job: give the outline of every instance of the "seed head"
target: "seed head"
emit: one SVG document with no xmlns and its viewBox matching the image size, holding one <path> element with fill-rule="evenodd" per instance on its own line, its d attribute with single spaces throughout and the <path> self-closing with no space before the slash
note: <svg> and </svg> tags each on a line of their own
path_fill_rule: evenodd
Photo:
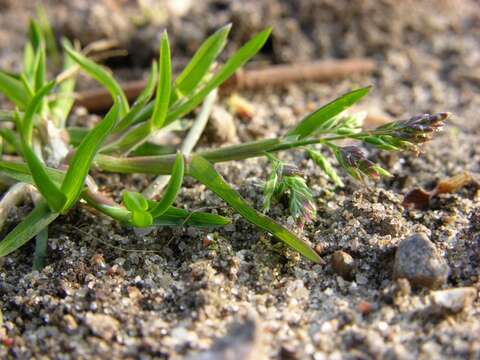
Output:
<svg viewBox="0 0 480 360">
<path fill-rule="evenodd" d="M 378 172 L 376 168 L 376 164 L 366 158 L 364 154 L 358 147 L 354 146 L 348 146 L 340 148 L 337 156 L 339 162 L 351 176 L 359 180 L 361 179 L 363 175 L 373 178 L 379 178 L 380 174 Z"/>
<path fill-rule="evenodd" d="M 396 137 L 396 138 L 416 144 L 422 143 L 431 140 L 433 133 L 441 130 L 446 120 L 451 114 L 444 112 L 443 113 L 431 114 L 423 114 L 415 116 L 407 120 L 399 121 L 394 123 L 392 129 L 392 136 Z"/>
</svg>

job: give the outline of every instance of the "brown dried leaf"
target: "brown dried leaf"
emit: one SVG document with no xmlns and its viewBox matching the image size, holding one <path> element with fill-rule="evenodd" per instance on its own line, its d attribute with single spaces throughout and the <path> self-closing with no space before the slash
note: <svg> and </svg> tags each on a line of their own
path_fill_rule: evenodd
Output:
<svg viewBox="0 0 480 360">
<path fill-rule="evenodd" d="M 406 194 L 403 201 L 403 206 L 407 208 L 411 208 L 421 210 L 427 210 L 430 205 L 431 193 L 426 191 L 421 188 L 415 188 Z"/>
<path fill-rule="evenodd" d="M 435 189 L 429 192 L 421 188 L 416 188 L 408 192 L 405 196 L 403 202 L 403 206 L 407 208 L 412 208 L 422 210 L 427 210 L 430 205 L 430 200 L 437 195 L 447 193 L 452 193 L 457 191 L 474 180 L 473 176 L 468 172 L 467 171 L 439 181 L 436 186 Z"/>
<path fill-rule="evenodd" d="M 471 173 L 464 171 L 466 172 L 461 173 L 443 180 L 440 180 L 437 185 L 433 192 L 432 196 L 445 193 L 452 193 L 457 191 L 461 188 L 470 183 L 472 179 Z"/>
</svg>

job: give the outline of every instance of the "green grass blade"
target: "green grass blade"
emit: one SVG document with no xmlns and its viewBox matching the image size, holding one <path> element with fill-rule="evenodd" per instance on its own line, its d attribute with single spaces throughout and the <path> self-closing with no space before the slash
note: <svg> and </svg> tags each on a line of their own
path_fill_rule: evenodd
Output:
<svg viewBox="0 0 480 360">
<path fill-rule="evenodd" d="M 93 159 L 105 138 L 109 135 L 115 126 L 119 115 L 119 104 L 116 102 L 103 120 L 92 129 L 82 141 L 70 162 L 69 167 L 62 185 L 61 190 L 68 198 L 62 211 L 67 211 L 76 201 L 80 195 L 84 186 L 84 182 L 90 168 Z"/>
<path fill-rule="evenodd" d="M 171 66 L 170 49 L 167 32 L 165 31 L 162 36 L 160 48 L 159 69 L 159 75 L 155 103 L 151 120 L 152 124 L 152 128 L 159 129 L 163 126 L 167 114 L 170 101 L 171 87 Z"/>
<path fill-rule="evenodd" d="M 127 154 L 131 151 L 135 149 L 146 141 L 147 141 L 152 132 L 151 122 L 144 122 L 131 127 L 128 131 L 123 134 L 116 140 L 104 146 L 101 150 L 102 153 L 122 153 Z"/>
<path fill-rule="evenodd" d="M 165 213 L 168 209 L 174 202 L 181 187 L 183 180 L 185 169 L 185 163 L 184 159 L 183 154 L 179 152 L 176 157 L 172 170 L 172 174 L 169 181 L 164 193 L 161 199 L 158 203 L 156 207 L 152 210 L 150 212 L 154 218 L 160 216 Z"/>
<path fill-rule="evenodd" d="M 50 210 L 46 203 L 40 202 L 30 214 L 25 217 L 23 221 L 14 228 L 0 243 L 0 257 L 6 256 L 25 244 L 44 229 L 59 216 L 59 213 L 53 212 Z"/>
<path fill-rule="evenodd" d="M 7 176 L 19 181 L 35 185 L 31 172 L 27 164 L 21 162 L 17 162 L 2 160 L 0 160 L 0 172 Z M 53 168 L 45 167 L 45 170 L 50 178 L 55 184 L 60 185 L 63 181 L 65 174 L 63 171 Z"/>
<path fill-rule="evenodd" d="M 157 61 L 153 61 L 152 63 L 152 67 L 148 78 L 145 87 L 137 98 L 134 103 L 134 105 L 141 104 L 145 105 L 144 104 L 150 100 L 153 95 L 155 91 L 155 85 L 157 84 L 158 76 L 158 65 Z"/>
<path fill-rule="evenodd" d="M 17 153 L 17 154 L 22 155 L 23 151 L 20 139 L 17 133 L 10 129 L 6 128 L 0 128 L 0 137 L 1 137 L 9 144 L 14 148 Z"/>
<path fill-rule="evenodd" d="M 145 142 L 130 153 L 131 156 L 145 156 L 162 155 L 173 154 L 176 152 L 176 148 L 172 145 L 161 145 L 148 142 Z"/>
<path fill-rule="evenodd" d="M 77 147 L 88 133 L 89 131 L 90 130 L 84 127 L 68 127 L 67 129 L 69 136 L 70 143 L 73 147 Z"/>
<path fill-rule="evenodd" d="M 287 136 L 297 136 L 301 139 L 307 137 L 328 120 L 344 111 L 365 96 L 370 91 L 371 87 L 365 87 L 350 92 L 332 101 L 306 117 L 294 128 L 287 133 Z"/>
<path fill-rule="evenodd" d="M 37 51 L 35 55 L 34 76 L 34 84 L 33 88 L 36 93 L 43 87 L 45 83 L 46 71 L 46 61 L 45 50 L 44 46 L 40 46 Z"/>
<path fill-rule="evenodd" d="M 156 60 L 152 64 L 152 68 L 146 85 L 128 113 L 119 123 L 115 130 L 117 132 L 123 131 L 131 125 L 138 114 L 144 107 L 146 103 L 150 100 L 154 93 L 157 82 L 158 74 L 158 66 Z"/>
<path fill-rule="evenodd" d="M 257 34 L 231 56 L 228 60 L 208 82 L 197 92 L 186 101 L 172 108 L 167 115 L 166 124 L 171 122 L 188 113 L 198 106 L 209 93 L 214 89 L 218 87 L 229 78 L 242 66 L 261 49 L 267 40 L 271 32 L 271 28 L 269 28 Z"/>
<path fill-rule="evenodd" d="M 34 256 L 33 267 L 32 265 L 33 270 L 41 271 L 45 265 L 45 261 L 47 249 L 48 241 L 48 226 L 47 226 L 39 232 L 36 236 L 35 251 Z"/>
<path fill-rule="evenodd" d="M 33 178 L 35 186 L 45 199 L 50 206 L 55 212 L 60 212 L 66 201 L 66 197 L 49 176 L 45 169 L 44 165 L 32 150 L 31 148 L 24 143 L 23 149 L 23 153 Z"/>
<path fill-rule="evenodd" d="M 42 32 L 44 39 L 47 53 L 55 66 L 59 65 L 59 61 L 58 48 L 57 48 L 55 36 L 47 16 L 45 9 L 41 4 L 37 8 L 37 12 L 38 24 Z"/>
<path fill-rule="evenodd" d="M 2 93 L 20 109 L 25 109 L 30 100 L 30 96 L 27 90 L 21 81 L 10 75 L 0 70 L 0 92 Z"/>
<path fill-rule="evenodd" d="M 36 21 L 32 19 L 31 18 L 29 25 L 29 31 L 28 31 L 30 39 L 30 43 L 32 44 L 32 46 L 35 53 L 44 42 L 44 38 L 40 27 Z"/>
<path fill-rule="evenodd" d="M 154 225 L 159 226 L 184 226 L 207 227 L 223 226 L 228 225 L 231 221 L 227 218 L 219 215 L 202 212 L 190 212 L 186 210 L 174 207 L 170 207 L 163 215 L 154 219 Z"/>
<path fill-rule="evenodd" d="M 24 48 L 23 57 L 23 67 L 22 72 L 28 80 L 29 79 L 33 79 L 33 76 L 35 64 L 35 57 L 34 50 L 32 45 L 29 41 L 25 46 Z"/>
<path fill-rule="evenodd" d="M 189 169 L 189 174 L 202 183 L 226 202 L 247 220 L 261 229 L 268 232 L 284 242 L 286 244 L 294 249 L 307 258 L 317 263 L 321 262 L 319 255 L 314 251 L 310 247 L 307 243 L 297 237 L 292 233 L 277 223 L 250 207 L 240 195 L 240 194 L 230 187 L 216 171 L 211 163 L 199 156 L 192 156 L 191 163 Z"/>
<path fill-rule="evenodd" d="M 39 107 L 41 104 L 44 97 L 52 90 L 55 85 L 55 81 L 51 81 L 44 86 L 37 92 L 29 103 L 26 109 L 22 122 L 22 137 L 24 141 L 28 144 L 30 144 L 32 139 L 34 115 L 38 112 Z"/>
<path fill-rule="evenodd" d="M 50 103 L 50 109 L 55 118 L 57 126 L 60 128 L 64 128 L 68 116 L 74 103 L 74 99 L 73 94 L 75 87 L 76 81 L 76 77 L 70 77 L 69 79 L 65 80 L 59 84 L 58 89 L 58 98 Z M 66 56 L 64 57 L 63 72 L 71 68 L 76 64 L 71 57 Z M 68 39 L 63 39 L 63 42 L 66 42 L 69 47 Z"/>
<path fill-rule="evenodd" d="M 179 94 L 180 96 L 189 94 L 193 91 L 208 72 L 217 57 L 225 46 L 227 38 L 231 28 L 231 23 L 218 30 L 203 42 L 181 74 L 177 78 L 175 82 L 175 89 Z"/>
<path fill-rule="evenodd" d="M 120 111 L 119 115 L 124 116 L 128 113 L 129 107 L 128 101 L 124 92 L 121 87 L 111 75 L 107 71 L 97 64 L 80 53 L 72 49 L 68 44 L 64 43 L 64 49 L 81 68 L 90 76 L 97 81 L 107 89 L 111 95 L 113 99 L 120 99 Z"/>
</svg>

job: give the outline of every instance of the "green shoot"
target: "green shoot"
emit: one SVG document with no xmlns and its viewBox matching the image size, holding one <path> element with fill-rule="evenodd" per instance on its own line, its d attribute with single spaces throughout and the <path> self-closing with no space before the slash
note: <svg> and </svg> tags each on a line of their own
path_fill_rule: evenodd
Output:
<svg viewBox="0 0 480 360">
<path fill-rule="evenodd" d="M 39 23 L 30 22 L 29 41 L 24 48 L 22 72 L 16 75 L 0 71 L 0 91 L 16 106 L 15 110 L 0 111 L 0 174 L 15 181 L 33 185 L 41 196 L 33 209 L 0 243 L 0 257 L 6 256 L 36 236 L 34 268 L 39 269 L 43 266 L 48 250 L 48 225 L 61 214 L 65 214 L 80 201 L 102 214 L 129 227 L 191 226 L 206 227 L 227 225 L 231 220 L 220 215 L 174 207 L 185 177 L 189 176 L 203 184 L 252 224 L 275 237 L 313 262 L 319 263 L 321 259 L 307 242 L 265 215 L 274 202 L 286 197 L 288 201 L 288 213 L 294 217 L 300 227 L 316 218 L 316 200 L 309 187 L 307 177 L 297 168 L 281 162 L 273 153 L 297 150 L 305 152 L 336 186 L 343 186 L 342 179 L 319 146 L 332 152 L 343 170 L 356 180 L 363 182 L 392 174 L 367 158 L 357 145 L 339 146 L 337 142 L 346 139 L 370 145 L 385 151 L 417 150 L 420 144 L 429 140 L 434 132 L 439 130 L 448 117 L 447 113 L 421 115 L 366 131 L 361 128 L 362 114 L 346 115 L 345 110 L 369 93 L 369 87 L 351 91 L 307 116 L 283 136 L 197 152 L 190 154 L 205 125 L 208 115 L 199 118 L 182 146 L 153 143 L 152 136 L 155 132 L 185 131 L 190 120 L 182 118 L 191 112 L 206 99 L 205 106 L 215 98 L 217 88 L 258 52 L 268 39 L 271 30 L 267 29 L 256 35 L 238 50 L 223 65 L 213 66 L 224 46 L 231 26 L 225 26 L 213 34 L 202 44 L 186 67 L 177 78 L 173 80 L 169 41 L 166 33 L 161 37 L 159 62 L 153 62 L 147 84 L 131 108 L 121 87 L 109 72 L 64 41 L 64 71 L 54 80 L 49 80 L 46 66 L 52 40 L 51 28 L 43 20 Z M 247 159 L 254 157 L 265 157 L 270 161 L 272 169 L 264 184 L 263 214 L 252 207 L 230 186 L 214 168 L 214 163 Z M 107 89 L 114 100 L 112 108 L 94 128 L 65 127 L 74 101 L 76 69 L 81 69 Z M 121 204 L 99 191 L 91 174 L 100 172 L 130 173 L 164 175 L 165 192 L 157 202 L 153 193 L 124 191 Z M 68 132 L 70 138 L 60 135 Z"/>
<path fill-rule="evenodd" d="M 170 49 L 167 32 L 164 32 L 161 41 L 160 48 L 159 71 L 157 91 L 153 113 L 151 120 L 151 127 L 154 129 L 159 129 L 163 126 L 167 113 L 170 100 L 171 86 L 171 72 Z"/>
</svg>

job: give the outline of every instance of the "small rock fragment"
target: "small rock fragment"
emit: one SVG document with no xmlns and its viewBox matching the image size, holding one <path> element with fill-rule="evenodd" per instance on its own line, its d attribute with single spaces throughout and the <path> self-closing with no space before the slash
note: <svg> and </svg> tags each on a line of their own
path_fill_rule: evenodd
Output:
<svg viewBox="0 0 480 360">
<path fill-rule="evenodd" d="M 331 264 L 334 271 L 345 279 L 350 280 L 353 278 L 353 272 L 355 268 L 355 264 L 354 260 L 351 255 L 343 251 L 339 250 L 333 253 L 331 260 Z"/>
<path fill-rule="evenodd" d="M 110 316 L 102 314 L 89 313 L 86 315 L 85 322 L 86 324 L 91 330 L 94 334 L 104 339 L 105 340 L 110 341 L 115 335 L 119 329 L 120 324 L 117 320 Z"/>
<path fill-rule="evenodd" d="M 477 292 L 476 288 L 472 287 L 460 287 L 462 288 L 457 288 L 435 291 L 431 292 L 432 307 L 438 312 L 446 313 L 445 312 L 457 313 L 461 311 L 466 308 L 470 307 L 477 296 Z"/>
<path fill-rule="evenodd" d="M 437 251 L 434 244 L 430 241 L 426 235 L 421 233 L 417 233 L 401 241 L 396 252 L 394 264 L 394 273 L 393 275 L 395 279 L 404 278 L 408 279 L 413 286 L 432 288 L 437 288 L 446 283 L 450 270 L 446 262 Z"/>
<path fill-rule="evenodd" d="M 361 300 L 356 306 L 356 311 L 363 315 L 367 315 L 371 313 L 373 310 L 373 305 L 369 302 L 365 300 Z"/>
<path fill-rule="evenodd" d="M 74 317 L 70 314 L 66 314 L 63 318 L 66 329 L 70 331 L 76 330 L 78 327 L 78 325 Z"/>
<path fill-rule="evenodd" d="M 263 351 L 259 348 L 258 333 L 256 328 L 256 324 L 254 320 L 249 319 L 243 323 L 237 323 L 232 326 L 226 336 L 216 341 L 210 350 L 201 354 L 188 358 L 192 360 L 246 360 L 261 359 L 264 357 L 260 355 Z"/>
<path fill-rule="evenodd" d="M 232 115 L 223 107 L 219 105 L 213 106 L 211 117 L 207 126 L 206 133 L 207 137 L 211 140 L 218 143 L 233 143 L 238 141 L 236 126 Z"/>
<path fill-rule="evenodd" d="M 254 105 L 244 98 L 237 94 L 232 94 L 227 101 L 229 108 L 230 112 L 242 118 L 248 120 L 253 118 L 254 112 Z"/>
</svg>

